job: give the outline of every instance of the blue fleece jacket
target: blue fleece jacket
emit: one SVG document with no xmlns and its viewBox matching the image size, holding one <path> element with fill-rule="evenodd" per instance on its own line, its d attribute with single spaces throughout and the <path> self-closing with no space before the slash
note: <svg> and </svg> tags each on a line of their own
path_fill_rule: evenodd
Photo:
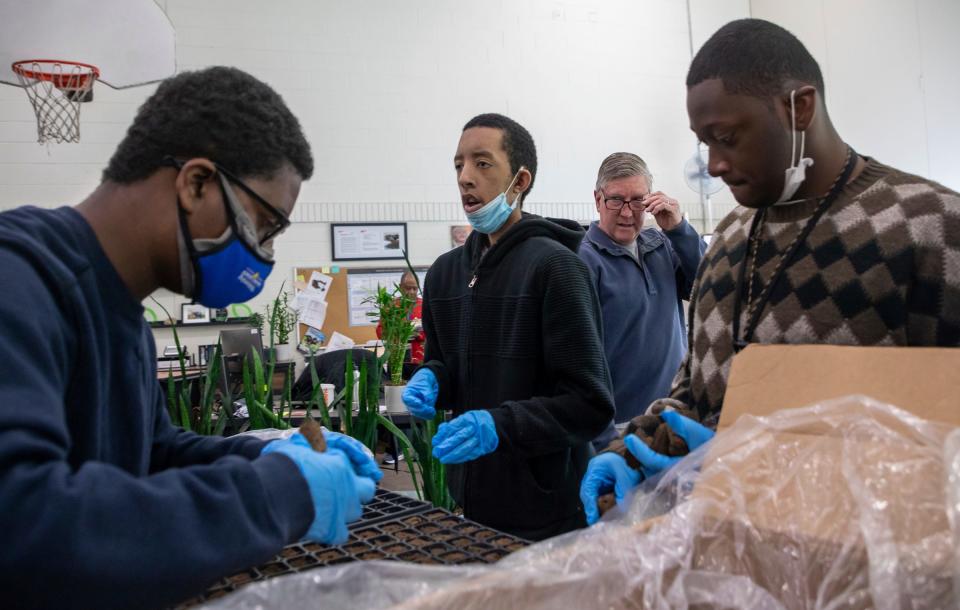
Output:
<svg viewBox="0 0 960 610">
<path fill-rule="evenodd" d="M 202 591 L 218 578 L 266 560 L 305 533 L 314 515 L 307 484 L 292 461 L 279 453 L 258 458 L 263 442 L 247 437 L 204 438 L 171 426 L 156 377 L 156 354 L 151 332 L 142 317 L 142 307 L 129 293 L 86 222 L 74 209 L 21 208 L 0 214 L 0 520 L 3 531 L 0 555 L 0 608 L 152 608 L 168 606 Z"/>
<path fill-rule="evenodd" d="M 580 256 L 591 270 L 601 305 L 604 336 L 604 349 L 613 382 L 617 423 L 623 423 L 644 412 L 653 400 L 666 396 L 687 349 L 682 300 L 688 299 L 700 260 L 707 246 L 687 220 L 683 220 L 679 226 L 670 231 L 663 232 L 655 228 L 644 228 L 637 237 L 638 259 L 608 236 L 596 222 L 592 223 L 579 249 Z"/>
</svg>

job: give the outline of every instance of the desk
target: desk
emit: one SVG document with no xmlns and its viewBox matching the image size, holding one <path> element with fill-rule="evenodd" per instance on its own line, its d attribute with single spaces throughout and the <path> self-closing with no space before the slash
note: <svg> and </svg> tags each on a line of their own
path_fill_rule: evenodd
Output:
<svg viewBox="0 0 960 610">
<path fill-rule="evenodd" d="M 172 368 L 157 369 L 157 377 L 158 381 L 166 381 L 169 377 L 173 376 L 175 380 L 179 381 L 181 378 L 181 370 L 179 366 L 175 366 Z M 206 367 L 198 366 L 188 366 L 185 368 L 186 372 L 186 379 L 189 380 L 197 379 L 203 375 Z"/>
<path fill-rule="evenodd" d="M 282 391 L 284 386 L 285 377 L 288 370 L 292 371 L 295 364 L 294 362 L 279 362 L 275 365 L 272 383 L 272 387 L 274 391 Z M 166 382 L 168 378 L 172 376 L 176 382 L 180 382 L 183 378 L 181 376 L 181 369 L 178 365 L 168 369 L 157 369 L 157 379 L 161 382 Z M 185 380 L 189 381 L 198 379 L 205 375 L 208 366 L 189 366 L 185 368 L 186 374 Z"/>
<path fill-rule="evenodd" d="M 390 420 L 401 429 L 409 427 L 410 423 L 410 413 L 396 414 L 398 413 L 388 414 L 385 410 L 381 410 L 380 414 Z M 302 407 L 292 409 L 291 422 L 294 427 L 298 427 L 306 418 L 306 409 Z M 330 412 L 331 427 L 336 431 L 340 430 L 339 412 L 335 409 Z M 322 422 L 319 409 L 315 408 L 312 411 L 313 419 Z M 385 408 L 383 404 L 380 408 Z"/>
</svg>

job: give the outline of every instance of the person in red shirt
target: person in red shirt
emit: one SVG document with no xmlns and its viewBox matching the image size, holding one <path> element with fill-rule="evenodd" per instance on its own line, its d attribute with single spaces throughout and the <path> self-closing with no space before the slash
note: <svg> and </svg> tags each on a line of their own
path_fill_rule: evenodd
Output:
<svg viewBox="0 0 960 610">
<path fill-rule="evenodd" d="M 413 272 L 408 270 L 403 273 L 399 286 L 401 291 L 411 299 L 416 299 L 409 318 L 414 322 L 414 331 L 410 340 L 410 348 L 403 364 L 403 378 L 407 380 L 423 361 L 425 336 L 422 324 L 422 300 L 419 296 L 418 284 Z M 402 455 L 396 455 L 396 445 L 392 440 L 388 444 L 387 455 L 383 461 L 383 465 L 394 465 L 398 459 L 402 459 Z M 378 338 L 382 338 L 382 324 L 378 322 L 376 333 Z"/>
<path fill-rule="evenodd" d="M 408 378 L 413 369 L 420 365 L 423 361 L 425 336 L 422 325 L 421 316 L 422 300 L 419 296 L 417 280 L 412 271 L 407 270 L 402 276 L 399 284 L 400 290 L 410 298 L 415 300 L 415 304 L 411 312 L 410 317 L 414 324 L 414 331 L 410 341 L 410 352 L 405 360 L 404 373 L 404 378 Z M 376 333 L 378 338 L 382 338 L 382 325 L 378 322 Z"/>
</svg>

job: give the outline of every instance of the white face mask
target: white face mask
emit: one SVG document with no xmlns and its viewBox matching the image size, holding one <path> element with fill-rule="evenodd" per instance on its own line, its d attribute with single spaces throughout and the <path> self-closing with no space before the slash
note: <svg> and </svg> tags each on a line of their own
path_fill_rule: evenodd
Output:
<svg viewBox="0 0 960 610">
<path fill-rule="evenodd" d="M 791 165 L 785 170 L 784 189 L 774 205 L 789 201 L 799 188 L 805 179 L 806 168 L 815 164 L 812 158 L 804 157 L 805 139 L 805 132 L 800 132 L 800 147 L 798 160 L 796 146 L 796 135 L 795 96 L 796 90 L 792 90 L 790 95 L 791 109 L 791 129 L 792 133 L 791 156 Z"/>
</svg>

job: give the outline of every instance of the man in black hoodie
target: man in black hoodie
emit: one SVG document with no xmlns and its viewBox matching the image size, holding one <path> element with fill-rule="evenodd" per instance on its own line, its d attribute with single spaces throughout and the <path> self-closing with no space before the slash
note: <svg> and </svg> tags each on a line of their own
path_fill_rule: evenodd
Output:
<svg viewBox="0 0 960 610">
<path fill-rule="evenodd" d="M 432 453 L 447 465 L 449 489 L 468 518 L 528 539 L 543 539 L 586 525 L 577 487 L 591 452 L 590 443 L 611 421 L 614 411 L 609 374 L 603 354 L 599 305 L 588 269 L 576 254 L 584 232 L 569 220 L 549 220 L 521 212 L 522 203 L 534 181 L 537 161 L 533 140 L 525 128 L 503 115 L 483 114 L 465 124 L 454 160 L 464 210 L 474 230 L 465 245 L 439 257 L 428 274 L 423 297 L 423 321 L 426 334 L 425 363 L 411 380 L 403 397 L 412 414 L 419 417 L 435 418 L 436 409 L 453 411 L 454 419 L 439 426 Z"/>
</svg>

